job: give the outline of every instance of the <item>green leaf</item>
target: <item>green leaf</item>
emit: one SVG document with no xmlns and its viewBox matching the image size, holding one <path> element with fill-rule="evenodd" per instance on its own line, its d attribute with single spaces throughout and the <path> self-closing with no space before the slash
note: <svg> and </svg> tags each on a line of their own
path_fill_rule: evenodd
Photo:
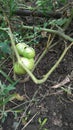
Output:
<svg viewBox="0 0 73 130">
<path fill-rule="evenodd" d="M 0 72 L 10 83 L 14 83 L 11 79 L 4 71 L 0 70 Z"/>
<path fill-rule="evenodd" d="M 6 42 L 4 42 L 2 43 L 1 41 L 0 46 L 0 50 L 4 53 L 11 54 L 11 50 L 9 46 Z"/>
<path fill-rule="evenodd" d="M 13 97 L 14 99 L 15 94 L 11 94 L 13 95 L 10 95 L 6 98 L 5 98 L 4 102 L 3 99 L 0 99 L 0 106 L 2 106 L 6 104 L 11 100 L 12 100 Z"/>
<path fill-rule="evenodd" d="M 15 89 L 16 88 L 11 85 L 10 85 L 4 89 L 4 91 L 5 95 L 9 93 L 10 91 Z"/>
<path fill-rule="evenodd" d="M 47 122 L 47 118 L 45 118 L 42 122 L 41 126 L 44 126 L 46 123 Z"/>
</svg>

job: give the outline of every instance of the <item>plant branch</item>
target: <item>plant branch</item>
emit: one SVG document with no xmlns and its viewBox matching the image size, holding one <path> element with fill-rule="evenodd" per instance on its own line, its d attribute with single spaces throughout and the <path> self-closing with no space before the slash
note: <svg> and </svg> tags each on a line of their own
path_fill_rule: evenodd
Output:
<svg viewBox="0 0 73 130">
<path fill-rule="evenodd" d="M 11 43 L 14 51 L 16 55 L 18 62 L 20 59 L 20 57 L 18 53 L 16 48 L 15 43 L 12 32 L 10 28 L 10 26 L 8 29 L 9 33 L 8 33 L 11 40 Z"/>
<path fill-rule="evenodd" d="M 68 41 L 73 42 L 73 38 L 70 37 L 60 30 L 55 30 L 44 28 L 39 27 L 27 26 L 22 25 L 22 28 L 27 29 L 33 30 L 35 27 L 35 30 L 44 31 L 58 35 L 66 40 L 70 40 Z"/>
</svg>

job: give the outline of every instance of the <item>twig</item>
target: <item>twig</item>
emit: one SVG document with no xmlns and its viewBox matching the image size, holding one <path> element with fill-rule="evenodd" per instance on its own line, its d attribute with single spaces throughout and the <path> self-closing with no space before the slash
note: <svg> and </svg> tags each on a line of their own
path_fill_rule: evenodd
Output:
<svg viewBox="0 0 73 130">
<path fill-rule="evenodd" d="M 31 122 L 36 116 L 36 115 L 40 113 L 38 112 L 36 113 L 35 114 L 26 124 L 21 130 L 24 130 Z"/>
<path fill-rule="evenodd" d="M 66 78 L 64 80 L 57 84 L 51 87 L 51 88 L 55 88 L 55 89 L 63 86 L 71 81 L 69 76 L 66 76 Z"/>
</svg>

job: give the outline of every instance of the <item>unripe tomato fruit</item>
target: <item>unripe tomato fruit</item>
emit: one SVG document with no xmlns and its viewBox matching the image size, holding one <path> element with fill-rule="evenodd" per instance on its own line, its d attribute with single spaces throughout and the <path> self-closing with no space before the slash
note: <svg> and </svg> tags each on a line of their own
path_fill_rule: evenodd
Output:
<svg viewBox="0 0 73 130">
<path fill-rule="evenodd" d="M 19 54 L 19 55 L 23 56 L 24 50 L 25 49 L 27 45 L 26 45 L 23 43 L 18 43 L 17 45 L 16 43 L 16 48 Z"/>
<path fill-rule="evenodd" d="M 26 47 L 23 52 L 23 56 L 30 59 L 35 57 L 35 50 L 31 47 Z"/>
<path fill-rule="evenodd" d="M 30 70 L 32 70 L 34 66 L 34 59 L 33 58 L 31 59 L 26 58 L 22 57 L 21 60 L 22 63 Z"/>
<path fill-rule="evenodd" d="M 32 70 L 34 66 L 34 59 L 30 59 L 22 57 L 20 58 L 22 59 L 20 59 L 23 64 L 24 65 L 30 70 Z M 21 65 L 20 66 L 18 62 L 16 62 L 13 67 L 14 68 L 14 72 L 19 75 L 25 74 L 26 72 Z"/>
<path fill-rule="evenodd" d="M 16 46 L 16 48 L 20 56 L 21 55 L 22 56 L 30 59 L 35 57 L 35 50 L 31 47 L 30 47 L 24 43 L 18 43 Z"/>
<path fill-rule="evenodd" d="M 14 68 L 14 72 L 19 75 L 25 74 L 27 72 L 18 64 L 20 63 L 16 62 L 13 67 Z"/>
</svg>

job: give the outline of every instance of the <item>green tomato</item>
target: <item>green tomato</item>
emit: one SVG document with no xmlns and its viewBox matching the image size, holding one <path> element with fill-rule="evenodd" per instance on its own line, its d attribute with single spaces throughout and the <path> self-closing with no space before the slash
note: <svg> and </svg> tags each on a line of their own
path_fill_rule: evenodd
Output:
<svg viewBox="0 0 73 130">
<path fill-rule="evenodd" d="M 25 43 L 18 43 L 17 45 L 16 43 L 16 48 L 19 54 L 19 55 L 23 56 L 24 50 L 27 46 Z"/>
<path fill-rule="evenodd" d="M 20 59 L 24 66 L 25 66 L 30 70 L 32 70 L 34 66 L 34 59 L 30 59 L 22 57 L 20 58 L 22 59 Z M 14 68 L 14 72 L 19 75 L 25 74 L 26 72 L 21 65 L 18 64 L 20 63 L 16 62 L 13 67 Z"/>
<path fill-rule="evenodd" d="M 20 63 L 16 62 L 13 67 L 14 68 L 14 72 L 19 75 L 25 74 L 27 72 L 18 64 Z"/>
<path fill-rule="evenodd" d="M 31 47 L 26 47 L 23 52 L 23 56 L 30 59 L 35 57 L 35 50 Z"/>
</svg>

